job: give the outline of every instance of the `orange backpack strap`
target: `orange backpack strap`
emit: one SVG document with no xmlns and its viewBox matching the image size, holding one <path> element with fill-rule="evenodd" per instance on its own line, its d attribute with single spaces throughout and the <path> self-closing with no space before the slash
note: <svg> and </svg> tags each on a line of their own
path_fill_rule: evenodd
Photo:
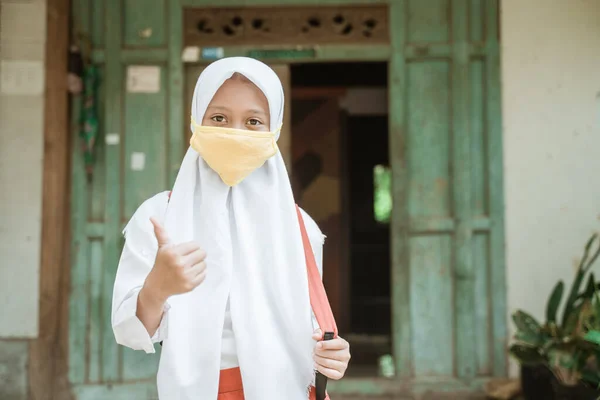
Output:
<svg viewBox="0 0 600 400">
<path fill-rule="evenodd" d="M 323 335 L 322 340 L 330 340 L 338 337 L 338 329 L 333 314 L 321 277 L 319 273 L 314 254 L 300 209 L 296 204 L 298 217 L 303 243 L 307 269 L 309 291 L 311 306 Z M 327 378 L 323 375 L 317 372 L 315 382 L 316 400 L 322 400 L 326 399 L 326 392 Z"/>
<path fill-rule="evenodd" d="M 307 269 L 310 300 L 312 308 L 318 323 L 323 333 L 333 333 L 333 338 L 337 338 L 338 330 L 332 311 L 321 277 L 319 273 L 314 254 L 300 209 L 296 205 L 303 243 Z"/>
</svg>

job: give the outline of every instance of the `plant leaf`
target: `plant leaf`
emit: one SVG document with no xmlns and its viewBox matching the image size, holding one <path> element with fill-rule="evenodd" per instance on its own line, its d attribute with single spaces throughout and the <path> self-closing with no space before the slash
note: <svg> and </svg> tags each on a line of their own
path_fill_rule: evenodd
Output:
<svg viewBox="0 0 600 400">
<path fill-rule="evenodd" d="M 525 365 L 537 365 L 542 364 L 546 362 L 546 358 L 534 347 L 518 344 L 513 344 L 509 350 L 509 354 L 517 360 L 520 364 Z"/>
<path fill-rule="evenodd" d="M 581 261 L 580 266 L 580 270 L 587 272 L 592 265 L 600 254 L 600 245 L 590 259 L 589 256 L 589 252 L 591 248 L 593 243 L 598 239 L 598 234 L 594 233 L 590 238 L 587 243 L 584 250 L 584 255 Z"/>
<path fill-rule="evenodd" d="M 577 331 L 580 320 L 580 316 L 583 306 L 586 302 L 582 302 L 576 305 L 569 313 L 566 321 L 562 329 L 562 331 L 565 336 L 569 336 L 573 334 Z"/>
<path fill-rule="evenodd" d="M 564 327 L 569 319 L 571 314 L 576 306 L 576 304 L 579 299 L 579 290 L 585 274 L 580 268 L 577 273 L 573 282 L 571 288 L 565 307 L 565 310 L 563 316 L 562 326 Z"/>
<path fill-rule="evenodd" d="M 565 306 L 565 310 L 562 321 L 562 326 L 565 327 L 570 314 L 578 297 L 581 284 L 585 275 L 591 266 L 600 254 L 600 245 L 590 260 L 589 254 L 591 247 L 598 237 L 598 234 L 593 234 L 585 245 L 583 256 L 579 264 L 575 278 L 572 284 L 568 298 Z"/>
<path fill-rule="evenodd" d="M 596 290 L 595 285 L 595 277 L 593 273 L 590 273 L 587 284 L 586 283 L 586 288 L 583 293 L 583 297 L 587 299 L 591 299 L 593 297 Z"/>
<path fill-rule="evenodd" d="M 543 341 L 543 335 L 539 334 L 534 334 L 529 332 L 521 331 L 520 330 L 515 333 L 514 338 L 516 341 L 522 344 L 531 346 L 536 347 L 542 345 Z"/>
<path fill-rule="evenodd" d="M 598 291 L 597 290 L 594 294 L 592 302 L 594 309 L 594 317 L 595 317 L 594 321 L 595 323 L 592 328 L 596 329 L 600 329 L 600 296 Z"/>
<path fill-rule="evenodd" d="M 546 319 L 548 323 L 556 322 L 557 313 L 561 302 L 564 290 L 564 281 L 559 281 L 555 286 L 548 301 L 546 311 Z"/>
<path fill-rule="evenodd" d="M 513 320 L 517 329 L 515 336 L 515 339 L 526 344 L 533 346 L 538 346 L 542 344 L 545 336 L 539 323 L 530 315 L 518 309 L 513 315 Z"/>
<path fill-rule="evenodd" d="M 521 310 L 517 310 L 513 315 L 513 320 L 516 326 L 519 330 L 531 333 L 539 333 L 541 330 L 541 326 L 539 322 L 533 317 L 529 314 Z"/>
<path fill-rule="evenodd" d="M 584 339 L 589 342 L 594 343 L 598 345 L 600 345 L 600 331 L 596 330 L 590 330 L 584 335 Z"/>
</svg>

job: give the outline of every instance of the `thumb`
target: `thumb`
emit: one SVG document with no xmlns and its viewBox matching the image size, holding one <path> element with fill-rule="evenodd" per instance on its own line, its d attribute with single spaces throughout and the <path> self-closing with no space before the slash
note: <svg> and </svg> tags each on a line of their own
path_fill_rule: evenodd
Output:
<svg viewBox="0 0 600 400">
<path fill-rule="evenodd" d="M 159 248 L 163 247 L 169 244 L 170 244 L 170 239 L 167 233 L 161 224 L 154 218 L 150 218 L 151 223 L 153 224 L 155 237 L 157 238 Z"/>
<path fill-rule="evenodd" d="M 317 341 L 321 341 L 323 337 L 323 333 L 322 332 L 319 328 L 315 330 L 312 336 L 313 340 Z"/>
</svg>

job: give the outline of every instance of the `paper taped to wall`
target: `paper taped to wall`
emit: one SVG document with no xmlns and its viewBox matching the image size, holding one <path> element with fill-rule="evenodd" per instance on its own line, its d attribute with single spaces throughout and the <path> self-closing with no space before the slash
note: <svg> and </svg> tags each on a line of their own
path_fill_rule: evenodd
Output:
<svg viewBox="0 0 600 400">
<path fill-rule="evenodd" d="M 130 93 L 158 93 L 160 90 L 161 71 L 159 66 L 129 66 L 127 70 L 127 91 Z"/>
</svg>

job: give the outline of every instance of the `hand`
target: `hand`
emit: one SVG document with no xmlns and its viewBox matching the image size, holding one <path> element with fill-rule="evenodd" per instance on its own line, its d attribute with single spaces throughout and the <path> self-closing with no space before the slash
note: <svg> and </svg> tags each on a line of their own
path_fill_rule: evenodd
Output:
<svg viewBox="0 0 600 400">
<path fill-rule="evenodd" d="M 149 292 L 158 300 L 164 302 L 172 295 L 190 292 L 204 281 L 206 276 L 206 254 L 197 243 L 192 242 L 175 245 L 171 241 L 163 227 L 155 219 L 151 218 L 156 238 L 158 242 L 158 250 L 154 266 L 149 274 L 145 284 Z"/>
<path fill-rule="evenodd" d="M 342 338 L 339 337 L 335 339 L 326 341 L 321 340 L 323 336 L 321 330 L 317 329 L 313 335 L 313 339 L 317 341 L 315 348 L 314 355 L 315 366 L 318 371 L 329 378 L 335 380 L 341 379 L 344 375 L 347 369 L 351 357 L 350 352 L 350 346 L 348 342 Z"/>
</svg>

